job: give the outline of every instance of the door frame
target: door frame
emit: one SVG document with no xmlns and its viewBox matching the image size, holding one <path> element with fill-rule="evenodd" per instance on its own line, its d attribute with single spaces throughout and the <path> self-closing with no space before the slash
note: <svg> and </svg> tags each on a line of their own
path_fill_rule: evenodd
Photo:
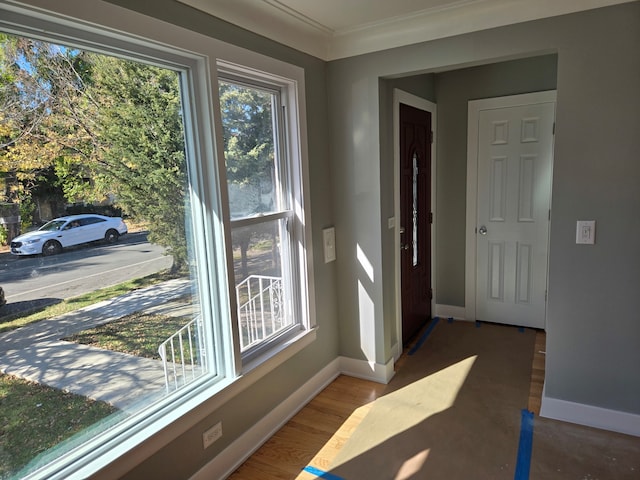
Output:
<svg viewBox="0 0 640 480">
<path fill-rule="evenodd" d="M 477 273 L 476 244 L 477 199 L 478 153 L 478 139 L 479 135 L 478 120 L 480 111 L 490 109 L 497 109 L 543 103 L 556 103 L 557 94 L 556 90 L 538 92 L 468 101 L 467 171 L 466 210 L 466 244 L 465 267 L 465 320 L 476 321 L 476 277 Z M 554 155 L 552 155 L 551 164 L 551 185 L 553 185 L 553 171 Z M 547 286 L 549 272 L 548 263 L 550 248 L 550 244 L 547 255 Z M 551 188 L 549 194 L 549 204 L 552 209 Z M 555 133 L 551 142 L 555 143 Z M 544 323 L 546 327 L 546 308 Z"/>
<path fill-rule="evenodd" d="M 433 141 L 431 145 L 431 201 L 432 222 L 430 226 L 431 242 L 431 273 L 430 271 L 432 292 L 431 305 L 432 317 L 435 311 L 436 287 L 435 275 L 436 267 L 435 247 L 436 243 L 435 237 L 436 217 L 436 168 L 437 108 L 436 104 L 417 96 L 396 88 L 393 92 L 393 140 L 394 162 L 394 216 L 388 219 L 388 228 L 393 230 L 394 242 L 394 260 L 395 270 L 394 274 L 395 290 L 396 343 L 392 346 L 394 361 L 398 360 L 403 351 L 402 337 L 401 261 L 401 243 L 399 223 L 400 219 L 400 138 L 399 134 L 400 124 L 400 104 L 404 104 L 430 113 L 433 136 Z"/>
</svg>

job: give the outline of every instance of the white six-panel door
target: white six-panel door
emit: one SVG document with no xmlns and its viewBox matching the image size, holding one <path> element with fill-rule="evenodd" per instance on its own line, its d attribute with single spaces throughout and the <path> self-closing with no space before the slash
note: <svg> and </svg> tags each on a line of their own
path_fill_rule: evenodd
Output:
<svg viewBox="0 0 640 480">
<path fill-rule="evenodd" d="M 545 327 L 549 229 L 553 150 L 553 128 L 555 113 L 555 92 L 552 100 L 539 103 L 527 103 L 526 96 L 510 97 L 504 97 L 507 106 L 500 106 L 499 102 L 478 101 L 471 121 L 478 123 L 470 126 L 470 134 L 477 132 L 474 148 L 477 163 L 475 225 L 471 233 L 475 244 L 470 247 L 475 249 L 475 319 L 493 322 L 540 328 Z M 540 100 L 534 96 L 530 101 Z"/>
</svg>

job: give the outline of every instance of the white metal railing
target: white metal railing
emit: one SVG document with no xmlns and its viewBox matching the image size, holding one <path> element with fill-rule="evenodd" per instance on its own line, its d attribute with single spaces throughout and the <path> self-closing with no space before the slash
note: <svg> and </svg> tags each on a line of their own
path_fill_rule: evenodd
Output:
<svg viewBox="0 0 640 480">
<path fill-rule="evenodd" d="M 251 275 L 236 286 L 237 299 L 240 304 L 238 311 L 242 353 L 254 345 L 278 333 L 290 325 L 285 320 L 283 297 L 282 277 Z M 202 318 L 198 315 L 159 346 L 158 352 L 163 363 L 166 390 L 168 394 L 202 375 L 206 370 L 206 362 Z"/>
<path fill-rule="evenodd" d="M 166 389 L 167 393 L 177 389 L 202 375 L 206 370 L 206 358 L 204 344 L 202 317 L 198 315 L 159 346 L 158 351 L 163 363 Z"/>
<path fill-rule="evenodd" d="M 285 319 L 283 297 L 283 287 L 281 277 L 251 275 L 236 286 L 236 294 L 239 305 L 238 310 L 238 319 L 240 328 L 241 346 L 241 351 L 245 351 L 250 347 L 276 334 L 287 326 Z"/>
</svg>

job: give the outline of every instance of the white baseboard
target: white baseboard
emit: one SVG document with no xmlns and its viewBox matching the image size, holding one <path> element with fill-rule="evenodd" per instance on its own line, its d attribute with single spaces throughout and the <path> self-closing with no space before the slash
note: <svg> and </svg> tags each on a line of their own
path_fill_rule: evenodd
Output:
<svg viewBox="0 0 640 480">
<path fill-rule="evenodd" d="M 381 364 L 344 357 L 340 357 L 340 372 L 346 375 L 385 384 L 387 384 L 395 374 L 393 357 L 385 364 Z"/>
<path fill-rule="evenodd" d="M 291 418 L 335 379 L 338 375 L 342 374 L 386 384 L 394 376 L 393 359 L 386 364 L 374 364 L 361 360 L 357 360 L 339 356 L 263 418 L 192 476 L 190 480 L 207 480 L 213 478 L 226 478 L 230 475 Z"/>
<path fill-rule="evenodd" d="M 466 311 L 465 307 L 452 306 L 450 305 L 436 304 L 435 309 L 435 316 L 442 318 L 453 318 L 457 320 L 466 320 Z"/>
<path fill-rule="evenodd" d="M 583 425 L 616 432 L 640 437 L 640 415 L 618 411 L 547 397 L 543 390 L 540 416 L 543 417 Z"/>
<path fill-rule="evenodd" d="M 338 357 L 323 369 L 263 418 L 192 476 L 191 480 L 223 479 L 229 476 L 292 417 L 336 378 L 340 373 L 340 359 Z"/>
</svg>

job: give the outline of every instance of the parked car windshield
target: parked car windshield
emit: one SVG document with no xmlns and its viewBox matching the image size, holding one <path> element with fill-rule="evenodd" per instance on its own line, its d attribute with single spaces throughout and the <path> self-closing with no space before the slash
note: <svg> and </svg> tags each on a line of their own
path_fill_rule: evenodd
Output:
<svg viewBox="0 0 640 480">
<path fill-rule="evenodd" d="M 38 229 L 38 230 L 43 231 L 56 231 L 61 229 L 62 227 L 66 222 L 67 221 L 58 220 L 54 220 L 47 223 Z"/>
</svg>

